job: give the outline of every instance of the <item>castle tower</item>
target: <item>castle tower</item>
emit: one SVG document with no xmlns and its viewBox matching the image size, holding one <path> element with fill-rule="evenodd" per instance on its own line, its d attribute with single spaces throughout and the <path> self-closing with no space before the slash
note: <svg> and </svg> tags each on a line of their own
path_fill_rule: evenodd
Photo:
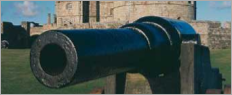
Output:
<svg viewBox="0 0 232 95">
<path fill-rule="evenodd" d="M 53 18 L 54 22 L 52 23 L 57 24 L 57 18 L 56 14 L 53 14 Z"/>
<path fill-rule="evenodd" d="M 99 10 L 100 20 L 98 21 L 103 22 L 112 22 L 113 20 L 113 12 L 114 2 L 116 1 L 100 1 L 99 4 L 100 2 L 99 6 Z"/>
<path fill-rule="evenodd" d="M 90 24 L 92 22 L 97 22 L 99 21 L 99 15 L 98 16 L 99 10 L 99 1 L 90 1 L 89 10 L 89 20 Z M 98 21 L 97 21 L 97 20 L 98 20 Z"/>
<path fill-rule="evenodd" d="M 99 21 L 100 17 L 99 16 L 99 1 L 56 1 L 55 4 L 57 23 L 58 26 L 67 26 L 82 23 L 86 23 L 95 22 Z"/>
<path fill-rule="evenodd" d="M 51 15 L 52 14 L 48 13 L 47 24 L 51 24 Z"/>
<path fill-rule="evenodd" d="M 113 11 L 114 21 L 125 21 L 129 20 L 130 22 L 134 21 L 139 18 L 145 16 L 152 16 L 152 15 L 156 16 L 167 17 L 177 19 L 185 20 L 187 21 L 196 19 L 196 2 L 192 1 L 114 1 Z"/>
<path fill-rule="evenodd" d="M 189 21 L 197 19 L 196 18 L 196 1 L 56 1 L 56 5 L 57 23 L 58 26 L 67 26 L 75 24 L 85 23 L 100 22 L 124 21 L 128 21 L 132 22 L 141 17 L 146 16 L 157 16 L 166 17 L 183 20 Z"/>
<path fill-rule="evenodd" d="M 56 1 L 55 4 L 56 16 L 57 20 L 55 21 L 57 21 L 57 25 L 60 26 L 71 25 L 77 23 L 81 23 L 82 21 L 82 8 L 81 6 L 82 2 L 80 1 Z"/>
<path fill-rule="evenodd" d="M 83 1 L 82 4 L 83 2 L 82 7 L 83 19 L 83 23 L 86 23 L 99 22 L 100 18 L 98 17 L 100 16 L 99 13 L 99 5 L 100 7 L 99 3 L 100 5 L 99 1 Z"/>
</svg>

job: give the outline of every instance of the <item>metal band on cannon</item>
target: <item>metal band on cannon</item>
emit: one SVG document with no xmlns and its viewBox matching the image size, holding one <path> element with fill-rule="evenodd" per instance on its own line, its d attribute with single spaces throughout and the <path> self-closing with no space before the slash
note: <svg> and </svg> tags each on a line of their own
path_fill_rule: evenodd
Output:
<svg viewBox="0 0 232 95">
<path fill-rule="evenodd" d="M 140 19 L 133 23 L 125 25 L 118 29 L 90 29 L 68 30 L 55 30 L 47 31 L 37 38 L 33 45 L 31 49 L 30 58 L 30 63 L 32 71 L 35 77 L 43 84 L 48 87 L 54 88 L 58 88 L 83 82 L 115 74 L 136 70 L 139 72 L 144 73 L 155 76 L 160 74 L 172 72 L 174 70 L 178 70 L 179 68 L 180 45 L 184 36 L 181 35 L 195 35 L 196 33 L 188 23 L 181 21 L 157 17 L 148 17 L 144 17 Z M 190 28 L 191 29 L 187 31 L 186 28 Z"/>
</svg>

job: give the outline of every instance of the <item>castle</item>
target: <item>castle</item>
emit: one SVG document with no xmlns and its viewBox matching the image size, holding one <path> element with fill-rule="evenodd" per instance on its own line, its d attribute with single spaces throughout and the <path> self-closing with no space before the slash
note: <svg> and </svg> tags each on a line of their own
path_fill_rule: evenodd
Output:
<svg viewBox="0 0 232 95">
<path fill-rule="evenodd" d="M 197 21 L 196 18 L 196 1 L 56 1 L 55 6 L 56 14 L 48 14 L 47 24 L 42 25 L 38 25 L 38 23 L 30 22 L 22 22 L 21 27 L 25 32 L 18 32 L 19 28 L 18 30 L 15 26 L 8 22 L 2 22 L 2 31 L 5 31 L 2 35 L 6 34 L 13 37 L 8 37 L 9 43 L 20 45 L 18 44 L 25 45 L 30 45 L 25 43 L 32 42 L 36 37 L 42 33 L 47 30 L 58 29 L 79 29 L 96 28 L 100 29 L 105 28 L 117 28 L 126 23 L 132 22 L 141 17 L 146 16 L 158 16 L 165 17 L 182 20 L 186 21 L 192 25 L 196 31 L 200 34 L 203 45 L 208 46 L 212 49 L 217 48 L 215 49 L 230 48 L 231 44 L 231 22 L 221 23 L 217 21 Z M 10 31 L 14 31 L 11 34 Z M 14 38 L 16 40 L 11 40 Z M 18 35 L 14 34 L 18 33 Z M 15 41 L 18 40 L 19 42 Z"/>
</svg>

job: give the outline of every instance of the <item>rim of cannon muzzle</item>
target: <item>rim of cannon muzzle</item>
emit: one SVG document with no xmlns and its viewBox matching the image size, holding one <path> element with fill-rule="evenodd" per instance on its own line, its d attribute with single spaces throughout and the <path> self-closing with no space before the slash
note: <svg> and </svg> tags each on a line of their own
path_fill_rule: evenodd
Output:
<svg viewBox="0 0 232 95">
<path fill-rule="evenodd" d="M 77 68 L 78 56 L 74 47 L 75 47 L 71 40 L 65 35 L 61 33 L 53 31 L 48 31 L 39 36 L 33 44 L 31 49 L 30 58 L 30 65 L 33 73 L 37 80 L 46 86 L 52 88 L 59 88 L 64 86 L 68 84 L 72 81 L 74 75 Z"/>
</svg>

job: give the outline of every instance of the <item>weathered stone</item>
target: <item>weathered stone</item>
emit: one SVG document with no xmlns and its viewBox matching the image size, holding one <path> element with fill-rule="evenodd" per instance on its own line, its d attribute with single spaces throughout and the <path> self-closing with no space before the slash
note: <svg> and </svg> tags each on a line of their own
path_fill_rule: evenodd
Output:
<svg viewBox="0 0 232 95">
<path fill-rule="evenodd" d="M 195 30 L 199 33 L 201 37 L 201 41 L 203 45 L 207 46 L 212 49 L 221 49 L 230 48 L 231 46 L 231 27 L 228 26 L 230 26 L 230 22 L 227 22 L 223 24 L 219 22 L 213 21 L 191 21 L 190 23 Z"/>
<path fill-rule="evenodd" d="M 199 21 L 195 20 L 196 16 L 196 1 L 56 1 L 55 4 L 56 14 L 53 15 L 53 23 L 51 23 L 51 16 L 48 17 L 48 23 L 42 26 L 37 25 L 33 22 L 35 26 L 28 28 L 27 32 L 31 35 L 38 35 L 48 30 L 59 29 L 82 29 L 93 28 L 98 29 L 113 28 L 117 28 L 126 23 L 131 22 L 141 17 L 150 15 L 154 16 L 158 16 L 171 18 L 183 20 L 188 21 L 200 35 L 201 39 L 203 45 L 208 46 L 212 49 L 230 48 L 231 42 L 231 22 L 226 22 L 222 23 L 218 21 Z M 83 23 L 85 19 L 88 23 Z M 1 27 L 4 28 L 6 27 Z M 3 28 L 2 31 L 3 33 Z"/>
</svg>

